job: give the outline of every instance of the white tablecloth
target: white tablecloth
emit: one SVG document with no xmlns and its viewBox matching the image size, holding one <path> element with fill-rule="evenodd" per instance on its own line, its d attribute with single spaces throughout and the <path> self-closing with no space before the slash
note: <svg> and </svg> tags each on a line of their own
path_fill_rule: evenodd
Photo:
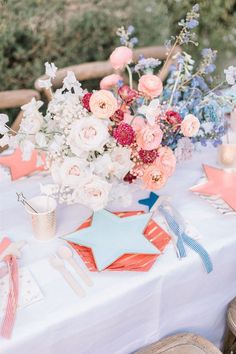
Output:
<svg viewBox="0 0 236 354">
<path fill-rule="evenodd" d="M 49 265 L 48 257 L 58 246 L 59 240 L 41 243 L 34 240 L 31 234 L 30 224 L 24 209 L 16 202 L 15 191 L 22 191 L 28 197 L 39 194 L 39 182 L 46 182 L 47 178 L 35 176 L 17 181 L 10 185 L 2 183 L 0 187 L 0 237 L 7 235 L 13 240 L 26 239 L 30 244 L 24 248 L 21 264 L 28 266 L 43 292 L 44 299 L 26 308 L 19 310 L 12 339 L 8 341 L 0 338 L 0 353 L 5 354 L 122 354 L 130 353 L 165 336 L 178 332 L 189 331 L 202 335 L 219 346 L 224 332 L 226 307 L 229 302 L 236 294 L 236 215 L 222 216 L 209 204 L 188 191 L 189 187 L 197 182 L 202 173 L 201 162 L 215 164 L 215 153 L 211 152 L 196 154 L 191 161 L 181 164 L 160 194 L 171 195 L 174 204 L 182 214 L 186 218 L 199 230 L 202 236 L 200 241 L 210 254 L 214 264 L 214 271 L 208 275 L 205 271 L 199 257 L 188 249 L 188 257 L 179 261 L 171 243 L 149 272 L 144 273 L 126 272 L 113 272 L 91 273 L 95 286 L 88 290 L 87 298 L 79 299 L 65 283 L 60 274 Z M 58 236 L 71 231 L 88 215 L 88 211 L 77 206 L 68 207 L 64 206 L 59 208 L 58 217 Z M 138 205 L 134 203 L 133 208 L 138 209 Z M 139 196 L 147 195 L 141 191 Z"/>
</svg>

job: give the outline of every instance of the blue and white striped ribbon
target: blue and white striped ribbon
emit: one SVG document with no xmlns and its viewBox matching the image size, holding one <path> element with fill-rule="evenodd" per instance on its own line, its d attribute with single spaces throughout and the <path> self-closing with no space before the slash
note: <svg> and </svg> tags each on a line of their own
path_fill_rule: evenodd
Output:
<svg viewBox="0 0 236 354">
<path fill-rule="evenodd" d="M 166 208 L 167 203 L 159 205 L 158 209 L 159 211 L 164 217 L 170 229 L 177 237 L 177 241 L 176 246 L 177 246 L 180 257 L 186 257 L 186 251 L 184 245 L 184 243 L 197 253 L 198 253 L 201 258 L 208 274 L 209 273 L 213 270 L 213 265 L 209 255 L 205 249 L 195 240 L 190 237 L 185 233 L 184 229 L 181 224 L 178 223 L 168 210 L 170 210 L 175 214 L 174 208 L 168 203 L 168 207 Z M 177 212 L 176 215 L 178 215 Z"/>
</svg>

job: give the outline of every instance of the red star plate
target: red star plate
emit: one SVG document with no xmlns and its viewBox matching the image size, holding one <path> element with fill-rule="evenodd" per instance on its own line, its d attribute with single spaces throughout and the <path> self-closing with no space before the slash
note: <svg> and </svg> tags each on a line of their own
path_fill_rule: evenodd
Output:
<svg viewBox="0 0 236 354">
<path fill-rule="evenodd" d="M 206 176 L 208 180 L 206 183 L 192 187 L 190 190 L 204 195 L 214 195 L 218 196 L 226 202 L 232 209 L 236 211 L 236 172 L 231 172 L 226 170 L 220 169 L 206 165 L 202 165 L 205 172 Z"/>
<path fill-rule="evenodd" d="M 37 159 L 38 153 L 35 149 L 33 152 L 30 160 L 28 161 L 23 161 L 22 158 L 22 154 L 20 150 L 21 149 L 17 149 L 10 155 L 4 155 L 0 156 L 0 164 L 2 165 L 10 168 L 12 180 L 15 180 L 24 176 L 26 176 L 33 172 L 37 171 L 41 171 L 45 169 L 43 165 L 39 166 L 37 166 Z"/>
</svg>

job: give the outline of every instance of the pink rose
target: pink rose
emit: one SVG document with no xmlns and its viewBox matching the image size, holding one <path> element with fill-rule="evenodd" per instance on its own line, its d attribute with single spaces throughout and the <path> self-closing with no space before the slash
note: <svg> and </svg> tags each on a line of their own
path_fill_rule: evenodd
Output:
<svg viewBox="0 0 236 354">
<path fill-rule="evenodd" d="M 100 88 L 103 90 L 108 90 L 112 88 L 117 85 L 118 81 L 123 80 L 121 76 L 117 74 L 110 74 L 112 75 L 105 76 L 100 82 Z"/>
<path fill-rule="evenodd" d="M 155 164 L 169 177 L 173 174 L 175 169 L 176 163 L 176 158 L 173 152 L 169 147 L 165 146 L 161 146 L 158 150 L 158 156 L 156 160 L 155 159 Z"/>
<path fill-rule="evenodd" d="M 191 137 L 195 136 L 198 132 L 200 127 L 200 123 L 198 119 L 198 118 L 191 114 L 187 114 L 184 119 L 181 123 L 181 130 L 182 134 L 186 137 Z"/>
<path fill-rule="evenodd" d="M 101 90 L 94 93 L 93 93 L 90 99 L 89 103 L 90 109 L 94 116 L 98 118 L 108 118 L 112 116 L 118 108 L 117 100 L 116 99 L 112 93 L 112 92 L 105 90 Z"/>
<path fill-rule="evenodd" d="M 112 66 L 115 70 L 122 69 L 128 64 L 129 64 L 132 62 L 133 54 L 132 50 L 129 48 L 125 46 L 120 46 L 115 49 L 110 56 L 110 62 Z"/>
<path fill-rule="evenodd" d="M 148 124 L 146 124 L 143 128 L 137 131 L 136 141 L 139 147 L 145 150 L 152 150 L 157 148 L 160 144 L 163 136 L 163 132 L 162 131 L 158 125 L 152 126 Z"/>
<path fill-rule="evenodd" d="M 145 169 L 142 179 L 144 183 L 144 188 L 147 189 L 154 190 L 158 190 L 160 189 L 166 184 L 168 177 L 164 172 L 158 168 L 156 164 L 154 164 Z"/>
<path fill-rule="evenodd" d="M 146 74 L 148 75 L 144 75 L 139 79 L 138 90 L 144 94 L 152 98 L 159 96 L 162 93 L 163 89 L 163 85 L 161 80 L 158 76 L 150 74 Z"/>
<path fill-rule="evenodd" d="M 124 122 L 131 125 L 134 130 L 137 131 L 141 129 L 145 126 L 145 119 L 143 117 L 139 116 L 134 117 L 134 116 L 128 113 L 125 113 L 124 116 Z"/>
</svg>

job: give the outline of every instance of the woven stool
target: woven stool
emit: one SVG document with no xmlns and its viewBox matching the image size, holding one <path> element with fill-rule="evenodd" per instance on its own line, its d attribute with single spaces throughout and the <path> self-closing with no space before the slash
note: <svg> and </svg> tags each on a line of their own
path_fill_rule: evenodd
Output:
<svg viewBox="0 0 236 354">
<path fill-rule="evenodd" d="M 138 351 L 136 354 L 222 354 L 222 352 L 218 349 L 211 343 L 207 340 L 197 335 L 188 333 L 184 334 L 180 334 L 166 338 L 157 342 Z"/>
<path fill-rule="evenodd" d="M 231 302 L 228 307 L 227 314 L 227 327 L 225 339 L 224 349 L 224 353 L 227 354 L 236 354 L 236 298 L 234 298 Z"/>
</svg>

